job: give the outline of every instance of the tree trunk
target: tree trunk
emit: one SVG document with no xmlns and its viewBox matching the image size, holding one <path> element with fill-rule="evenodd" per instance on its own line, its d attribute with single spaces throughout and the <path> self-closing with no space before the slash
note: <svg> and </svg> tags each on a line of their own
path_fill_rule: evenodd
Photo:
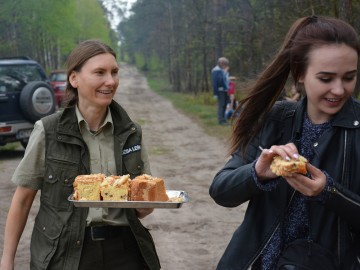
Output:
<svg viewBox="0 0 360 270">
<path fill-rule="evenodd" d="M 224 14 L 226 0 L 213 0 L 214 11 L 215 41 L 215 62 L 218 58 L 223 56 L 223 38 L 222 40 L 223 34 L 222 24 L 221 20 Z"/>
<path fill-rule="evenodd" d="M 352 23 L 352 0 L 339 0 L 339 18 L 346 21 L 350 23 Z"/>
</svg>

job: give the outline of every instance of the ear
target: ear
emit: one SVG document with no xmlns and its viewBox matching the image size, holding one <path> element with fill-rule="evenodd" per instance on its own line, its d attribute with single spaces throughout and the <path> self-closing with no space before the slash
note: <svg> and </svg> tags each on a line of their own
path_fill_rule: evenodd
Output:
<svg viewBox="0 0 360 270">
<path fill-rule="evenodd" d="M 73 88 L 77 88 L 78 87 L 77 76 L 76 78 L 76 74 L 74 71 L 70 74 L 69 79 L 69 81 L 71 85 Z"/>
</svg>

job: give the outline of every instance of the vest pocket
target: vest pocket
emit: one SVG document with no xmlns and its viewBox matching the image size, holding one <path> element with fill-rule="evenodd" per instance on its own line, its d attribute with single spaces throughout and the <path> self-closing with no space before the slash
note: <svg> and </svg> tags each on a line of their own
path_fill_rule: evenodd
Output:
<svg viewBox="0 0 360 270">
<path fill-rule="evenodd" d="M 55 208 L 62 209 L 68 209 L 71 205 L 67 198 L 73 193 L 73 183 L 75 178 L 78 174 L 78 164 L 61 159 L 48 159 L 45 173 L 45 177 L 43 186 L 41 199 L 46 201 L 49 204 Z"/>
<path fill-rule="evenodd" d="M 34 228 L 31 241 L 31 265 L 36 267 L 34 269 L 47 269 L 47 268 L 57 249 L 59 242 L 60 236 L 62 232 L 63 228 L 63 224 L 57 218 L 53 217 L 47 213 L 45 213 L 44 209 L 40 209 L 39 213 L 35 221 Z"/>
<path fill-rule="evenodd" d="M 129 173 L 131 178 L 133 178 L 141 174 L 143 170 L 144 164 L 139 153 L 134 153 L 127 155 L 123 156 L 123 162 L 125 169 L 126 172 L 121 173 L 124 174 Z"/>
</svg>

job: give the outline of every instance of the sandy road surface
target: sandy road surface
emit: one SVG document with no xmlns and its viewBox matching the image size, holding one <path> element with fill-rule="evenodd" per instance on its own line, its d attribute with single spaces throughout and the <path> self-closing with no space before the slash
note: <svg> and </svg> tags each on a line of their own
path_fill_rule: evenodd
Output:
<svg viewBox="0 0 360 270">
<path fill-rule="evenodd" d="M 216 205 L 208 195 L 208 189 L 214 175 L 223 165 L 226 161 L 226 146 L 223 141 L 205 134 L 198 125 L 175 109 L 171 103 L 149 90 L 146 80 L 135 68 L 122 64 L 120 74 L 120 87 L 115 98 L 128 112 L 131 118 L 142 125 L 144 140 L 147 146 L 153 175 L 164 178 L 167 189 L 184 190 L 189 193 L 190 201 L 178 209 L 156 209 L 154 213 L 143 220 L 143 224 L 151 229 L 163 270 L 214 270 L 233 232 L 242 220 L 245 207 L 227 209 Z M 1 194 L 0 207 L 0 251 L 2 254 L 3 233 L 6 215 L 14 188 L 10 182 L 10 178 L 24 151 L 20 149 L 15 151 L 0 152 L 0 190 Z M 38 205 L 37 199 L 32 209 L 27 226 L 20 243 L 17 255 L 17 264 L 16 269 L 28 269 L 29 251 L 29 242 L 33 221 Z"/>
</svg>

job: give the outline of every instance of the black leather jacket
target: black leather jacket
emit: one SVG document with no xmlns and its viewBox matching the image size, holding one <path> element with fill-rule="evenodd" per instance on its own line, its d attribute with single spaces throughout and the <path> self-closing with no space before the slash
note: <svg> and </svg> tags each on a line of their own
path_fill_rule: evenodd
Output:
<svg viewBox="0 0 360 270">
<path fill-rule="evenodd" d="M 251 143 L 245 155 L 237 152 L 216 175 L 210 188 L 210 194 L 217 204 L 227 207 L 235 207 L 246 202 L 249 203 L 243 222 L 235 232 L 220 261 L 217 269 L 248 269 L 258 257 L 276 229 L 292 198 L 294 191 L 284 180 L 272 191 L 263 191 L 258 188 L 251 174 L 252 163 L 260 154 L 259 145 L 267 149 L 273 145 L 285 144 L 291 141 L 298 145 L 306 102 L 306 98 L 297 103 L 280 102 L 275 105 L 267 119 L 259 135 Z M 324 133 L 317 142 L 312 145 L 315 155 L 311 163 L 322 170 L 326 171 L 335 183 L 323 192 L 328 193 L 327 200 L 323 203 L 313 201 L 309 202 L 310 206 L 310 229 L 314 241 L 332 251 L 337 258 L 340 264 L 343 264 L 354 242 L 359 243 L 360 225 L 360 129 L 360 103 L 351 97 L 335 118 L 331 128 Z M 356 259 L 355 253 L 351 259 Z"/>
</svg>

